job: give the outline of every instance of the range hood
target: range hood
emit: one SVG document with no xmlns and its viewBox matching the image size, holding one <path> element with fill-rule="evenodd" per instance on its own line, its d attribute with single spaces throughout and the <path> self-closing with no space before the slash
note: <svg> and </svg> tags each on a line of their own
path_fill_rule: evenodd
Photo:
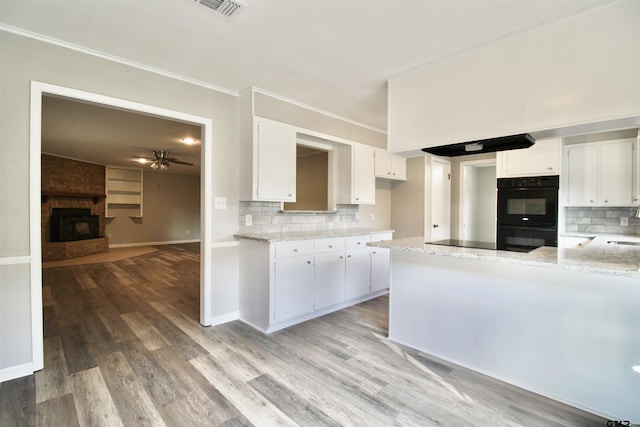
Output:
<svg viewBox="0 0 640 427">
<path fill-rule="evenodd" d="M 422 151 L 435 155 L 451 157 L 465 155 L 484 153 L 526 148 L 531 147 L 535 142 L 534 138 L 529 133 L 521 134 L 460 143 L 433 147 L 423 148 Z"/>
</svg>

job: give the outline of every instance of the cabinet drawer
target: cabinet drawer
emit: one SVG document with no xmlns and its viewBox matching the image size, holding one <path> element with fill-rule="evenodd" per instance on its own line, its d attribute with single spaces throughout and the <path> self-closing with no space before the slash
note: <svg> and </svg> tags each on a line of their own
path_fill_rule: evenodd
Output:
<svg viewBox="0 0 640 427">
<path fill-rule="evenodd" d="M 343 251 L 345 248 L 345 238 L 329 238 L 327 239 L 321 239 L 315 240 L 315 252 L 318 253 L 339 251 Z"/>
<path fill-rule="evenodd" d="M 304 255 L 309 255 L 313 254 L 314 246 L 313 240 L 299 240 L 301 241 L 282 242 L 275 244 L 275 254 L 277 259 L 290 257 Z"/>
<path fill-rule="evenodd" d="M 371 235 L 364 235 L 362 236 L 357 236 L 347 237 L 345 240 L 347 250 L 354 249 L 363 248 L 367 248 L 367 243 L 371 241 Z"/>
</svg>

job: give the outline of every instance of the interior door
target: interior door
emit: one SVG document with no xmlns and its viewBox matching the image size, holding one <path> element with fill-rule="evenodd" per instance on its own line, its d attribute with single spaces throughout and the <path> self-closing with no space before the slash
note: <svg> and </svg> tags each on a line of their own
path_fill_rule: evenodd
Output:
<svg viewBox="0 0 640 427">
<path fill-rule="evenodd" d="M 447 160 L 434 157 L 431 160 L 431 241 L 441 240 L 450 238 L 450 221 L 451 199 L 451 163 Z"/>
</svg>

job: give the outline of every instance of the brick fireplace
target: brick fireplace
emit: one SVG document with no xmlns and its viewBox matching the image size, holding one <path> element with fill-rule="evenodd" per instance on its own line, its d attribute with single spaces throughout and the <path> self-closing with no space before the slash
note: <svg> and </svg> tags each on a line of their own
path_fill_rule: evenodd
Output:
<svg viewBox="0 0 640 427">
<path fill-rule="evenodd" d="M 43 261 L 50 261 L 74 258 L 108 251 L 108 238 L 104 237 L 105 231 L 105 166 L 94 164 L 43 154 L 41 158 L 41 192 L 42 196 L 41 211 L 41 223 L 42 255 Z M 98 233 L 100 237 L 73 241 L 55 242 L 51 240 L 51 217 L 54 208 L 60 208 L 82 210 L 89 210 L 90 214 L 98 216 Z"/>
</svg>

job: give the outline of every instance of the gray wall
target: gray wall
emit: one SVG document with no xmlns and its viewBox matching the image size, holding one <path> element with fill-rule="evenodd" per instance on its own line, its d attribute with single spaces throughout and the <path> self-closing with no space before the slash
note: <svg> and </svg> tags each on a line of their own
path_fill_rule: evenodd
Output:
<svg viewBox="0 0 640 427">
<path fill-rule="evenodd" d="M 113 209 L 109 210 L 116 218 L 107 221 L 106 228 L 106 234 L 109 238 L 109 246 L 161 242 L 170 242 L 190 240 L 199 240 L 200 232 L 200 176 L 181 174 L 145 171 L 143 177 L 143 218 L 131 218 L 126 210 L 120 211 Z"/>
<path fill-rule="evenodd" d="M 0 334 L 0 377 L 32 362 L 31 335 L 31 313 L 29 259 L 29 158 L 30 82 L 34 80 L 210 118 L 213 122 L 213 143 L 212 162 L 214 195 L 228 197 L 228 209 L 213 211 L 213 241 L 232 240 L 237 228 L 238 102 L 236 97 L 67 49 L 6 32 L 0 32 L 0 61 L 2 68 L 0 75 L 0 196 Z M 222 248 L 220 257 L 215 250 L 212 259 L 214 275 L 225 279 L 213 283 L 214 302 L 212 315 L 224 315 L 237 309 L 237 248 Z"/>
<path fill-rule="evenodd" d="M 29 225 L 29 174 L 30 82 L 37 81 L 209 118 L 213 121 L 213 143 L 211 161 L 204 159 L 213 172 L 213 197 L 227 197 L 227 209 L 212 211 L 212 218 L 204 219 L 213 223 L 212 254 L 211 260 L 213 273 L 211 317 L 215 323 L 237 318 L 238 306 L 238 251 L 232 240 L 238 229 L 239 111 L 240 105 L 238 97 L 191 84 L 132 67 L 11 33 L 0 31 L 0 62 L 2 69 L 0 76 L 0 226 L 0 378 L 15 377 L 15 372 L 22 372 L 32 363 Z M 291 115 L 293 124 L 375 146 L 384 146 L 387 134 L 365 128 L 288 103 L 280 99 L 265 96 L 261 98 L 260 111 L 264 116 L 284 121 Z M 380 184 L 376 192 L 382 203 L 371 209 L 376 213 L 376 225 L 389 222 L 389 184 Z M 180 224 L 170 236 L 171 240 L 184 231 L 184 225 Z M 145 213 L 143 224 L 154 220 Z M 189 234 L 194 237 L 196 225 Z M 142 240 L 157 238 L 146 236 Z M 145 211 L 152 208 L 145 204 Z"/>
<path fill-rule="evenodd" d="M 387 148 L 387 136 L 386 132 L 381 131 L 356 125 L 356 124 L 336 119 L 328 115 L 308 109 L 303 108 L 257 91 L 254 94 L 254 100 L 253 111 L 255 115 L 331 135 L 366 144 L 379 148 Z"/>
</svg>

